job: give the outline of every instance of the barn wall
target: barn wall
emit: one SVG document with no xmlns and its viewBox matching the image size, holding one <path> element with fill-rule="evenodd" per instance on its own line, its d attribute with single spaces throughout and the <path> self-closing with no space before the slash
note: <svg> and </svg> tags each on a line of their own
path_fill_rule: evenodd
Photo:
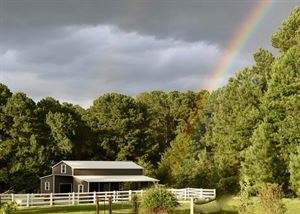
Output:
<svg viewBox="0 0 300 214">
<path fill-rule="evenodd" d="M 53 193 L 53 188 L 54 190 L 53 183 L 54 185 L 53 180 L 53 175 L 49 176 L 48 176 L 40 179 L 41 185 L 41 193 Z M 45 190 L 45 182 L 49 182 L 50 184 L 50 188 L 49 190 Z"/>
<path fill-rule="evenodd" d="M 70 166 L 66 165 L 66 173 L 62 174 L 61 171 L 61 165 L 66 163 L 61 162 L 61 163 L 52 168 L 52 174 L 59 175 L 72 175 L 72 168 Z"/>
</svg>

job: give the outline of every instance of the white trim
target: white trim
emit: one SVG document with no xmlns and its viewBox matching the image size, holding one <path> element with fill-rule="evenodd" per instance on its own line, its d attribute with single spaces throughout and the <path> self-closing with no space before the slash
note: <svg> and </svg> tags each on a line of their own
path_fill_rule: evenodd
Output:
<svg viewBox="0 0 300 214">
<path fill-rule="evenodd" d="M 56 188 L 55 181 L 55 174 L 53 177 L 53 184 L 52 193 L 55 193 Z"/>
<path fill-rule="evenodd" d="M 53 174 L 49 175 L 47 175 L 39 178 L 42 179 L 48 177 L 53 176 Z"/>
<path fill-rule="evenodd" d="M 67 172 L 67 166 L 64 162 L 62 165 L 61 163 L 61 174 L 66 174 Z"/>
<path fill-rule="evenodd" d="M 50 182 L 49 181 L 45 181 L 44 184 L 44 189 L 45 191 L 49 191 L 50 189 Z"/>
<path fill-rule="evenodd" d="M 52 168 L 56 167 L 58 165 L 63 162 L 65 162 L 63 160 L 59 162 L 52 166 Z"/>
<path fill-rule="evenodd" d="M 84 192 L 84 185 L 82 184 L 78 184 L 78 192 L 80 193 Z M 82 186 L 82 190 L 81 192 L 81 188 Z"/>
</svg>

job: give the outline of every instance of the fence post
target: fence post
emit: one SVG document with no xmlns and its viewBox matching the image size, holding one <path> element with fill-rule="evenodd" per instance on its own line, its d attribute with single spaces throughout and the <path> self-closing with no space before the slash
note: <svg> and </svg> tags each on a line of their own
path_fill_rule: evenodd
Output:
<svg viewBox="0 0 300 214">
<path fill-rule="evenodd" d="M 115 203 L 116 199 L 116 191 L 113 191 L 113 200 Z"/>
<path fill-rule="evenodd" d="M 200 197 L 201 199 L 204 198 L 203 193 L 203 189 L 201 187 L 200 192 Z"/>
<path fill-rule="evenodd" d="M 143 194 L 143 189 L 139 192 L 141 192 L 141 197 Z"/>
<path fill-rule="evenodd" d="M 132 190 L 129 190 L 128 193 L 128 198 L 130 202 L 132 198 Z"/>
<path fill-rule="evenodd" d="M 97 197 L 96 202 L 96 214 L 99 214 L 99 199 Z"/>
<path fill-rule="evenodd" d="M 53 193 L 50 193 L 50 206 L 54 205 L 53 204 Z"/>
<path fill-rule="evenodd" d="M 27 200 L 26 205 L 28 208 L 30 204 L 29 203 L 30 201 L 29 200 L 30 194 L 27 194 Z"/>
<path fill-rule="evenodd" d="M 30 195 L 30 205 L 32 206 L 34 203 L 34 194 L 32 192 Z"/>
<path fill-rule="evenodd" d="M 96 191 L 94 191 L 93 194 L 93 203 L 96 204 Z"/>
<path fill-rule="evenodd" d="M 12 192 L 11 197 L 12 202 L 16 201 L 15 200 L 15 196 Z"/>
<path fill-rule="evenodd" d="M 214 200 L 216 197 L 216 189 L 214 189 Z"/>
<path fill-rule="evenodd" d="M 185 187 L 184 192 L 184 199 L 187 200 L 187 189 Z"/>
<path fill-rule="evenodd" d="M 76 204 L 75 203 L 75 192 L 72 192 L 72 205 Z"/>
<path fill-rule="evenodd" d="M 190 214 L 194 214 L 194 201 L 193 197 L 191 197 L 190 202 Z"/>
<path fill-rule="evenodd" d="M 109 214 L 112 214 L 112 197 L 109 197 Z"/>
</svg>

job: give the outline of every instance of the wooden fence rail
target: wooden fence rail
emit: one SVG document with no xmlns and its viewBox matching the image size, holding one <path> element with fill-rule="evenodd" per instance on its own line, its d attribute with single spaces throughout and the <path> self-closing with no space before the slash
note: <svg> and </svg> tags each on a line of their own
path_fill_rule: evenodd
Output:
<svg viewBox="0 0 300 214">
<path fill-rule="evenodd" d="M 122 191 L 100 192 L 95 192 L 79 193 L 75 192 L 69 193 L 61 193 L 39 194 L 0 194 L 0 200 L 2 203 L 15 201 L 19 206 L 41 206 L 64 205 L 69 205 L 89 203 L 96 203 L 97 199 L 101 202 L 102 201 L 108 201 L 111 196 L 113 202 L 123 202 L 130 201 L 133 194 L 139 195 L 139 196 L 143 194 L 143 190 L 130 190 L 128 191 Z M 216 198 L 216 189 L 204 189 L 188 188 L 183 189 L 168 189 L 180 200 L 189 200 L 192 198 L 203 200 L 212 200 Z"/>
</svg>

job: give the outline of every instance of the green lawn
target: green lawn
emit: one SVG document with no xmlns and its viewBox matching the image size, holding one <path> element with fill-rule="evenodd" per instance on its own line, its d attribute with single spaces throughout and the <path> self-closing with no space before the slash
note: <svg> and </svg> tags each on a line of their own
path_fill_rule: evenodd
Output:
<svg viewBox="0 0 300 214">
<path fill-rule="evenodd" d="M 239 198 L 235 197 L 231 197 L 223 200 L 215 201 L 206 204 L 200 205 L 196 205 L 195 208 L 195 214 L 199 213 L 216 214 L 238 214 Z M 286 206 L 287 210 L 287 214 L 296 214 L 300 213 L 300 198 L 296 199 L 284 199 L 284 202 Z M 258 200 L 259 199 L 255 198 L 254 199 L 255 204 L 253 209 L 253 213 L 258 214 L 263 214 L 258 204 Z"/>
<path fill-rule="evenodd" d="M 30 208 L 22 208 L 18 211 L 14 213 L 27 214 L 31 213 L 34 214 L 50 214 L 54 213 L 69 214 L 95 214 L 95 205 L 77 205 L 73 206 L 56 206 L 52 207 Z M 214 201 L 206 204 L 198 205 L 194 206 L 195 210 L 195 214 L 201 213 L 214 214 L 237 214 L 237 211 L 239 202 L 239 198 L 227 198 L 227 200 Z M 299 213 L 300 207 L 300 198 L 296 199 L 284 199 L 284 203 L 286 204 L 287 210 L 287 214 L 295 214 Z M 113 213 L 118 213 L 122 214 L 131 213 L 132 208 L 130 203 L 120 203 L 116 204 L 113 204 Z M 175 213 L 178 214 L 189 214 L 189 206 L 190 206 L 189 202 L 182 202 L 178 208 Z M 106 210 L 104 213 L 104 208 L 103 204 L 100 206 L 101 214 L 108 214 L 108 205 L 105 206 Z M 254 206 L 254 213 L 258 214 L 262 213 L 258 206 Z M 258 199 L 253 199 L 256 201 Z"/>
</svg>

